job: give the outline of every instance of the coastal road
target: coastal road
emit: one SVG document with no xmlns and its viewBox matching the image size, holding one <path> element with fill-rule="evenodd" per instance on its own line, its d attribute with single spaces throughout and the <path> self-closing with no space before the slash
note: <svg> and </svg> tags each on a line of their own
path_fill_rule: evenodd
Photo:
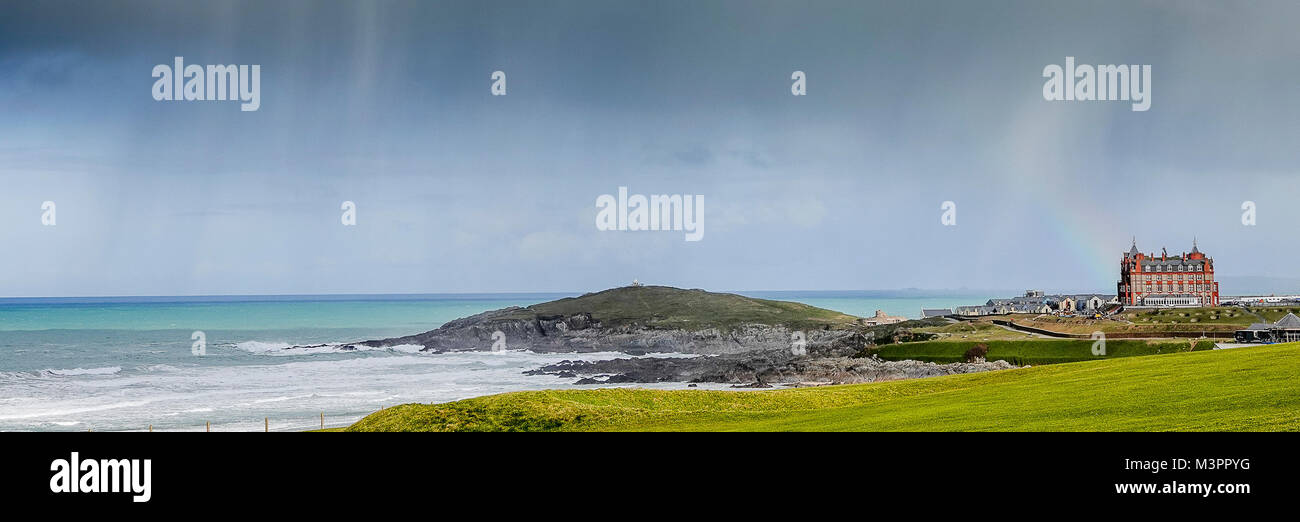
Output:
<svg viewBox="0 0 1300 522">
<path fill-rule="evenodd" d="M 1026 334 L 1036 338 L 1042 338 L 1053 339 L 1058 337 L 1049 336 L 1035 332 L 1032 332 L 1013 328 L 1002 324 L 992 323 L 1006 330 L 1017 333 Z"/>
</svg>

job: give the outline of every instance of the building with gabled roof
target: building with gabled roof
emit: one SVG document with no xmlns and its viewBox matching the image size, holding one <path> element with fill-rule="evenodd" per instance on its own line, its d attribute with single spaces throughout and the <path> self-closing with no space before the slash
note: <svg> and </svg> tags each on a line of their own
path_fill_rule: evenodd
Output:
<svg viewBox="0 0 1300 522">
<path fill-rule="evenodd" d="M 939 317 L 947 316 L 953 314 L 953 311 L 950 309 L 922 309 L 922 318 Z"/>
<path fill-rule="evenodd" d="M 877 326 L 897 323 L 906 321 L 907 317 L 897 316 L 890 316 L 883 311 L 879 309 L 875 311 L 875 316 L 860 319 L 859 322 L 866 326 Z"/>
<path fill-rule="evenodd" d="M 1125 307 L 1191 307 L 1219 305 L 1219 285 L 1214 280 L 1214 260 L 1201 252 L 1194 239 L 1192 252 L 1179 255 L 1171 255 L 1163 248 L 1161 255 L 1145 254 L 1137 249 L 1135 238 L 1131 248 L 1121 259 L 1121 278 L 1117 285 L 1119 300 Z"/>
<path fill-rule="evenodd" d="M 1236 331 L 1234 337 L 1239 342 L 1264 342 L 1268 343 L 1279 342 L 1291 342 L 1300 341 L 1300 318 L 1293 313 L 1289 313 L 1274 323 L 1255 323 L 1244 329 Z"/>
</svg>

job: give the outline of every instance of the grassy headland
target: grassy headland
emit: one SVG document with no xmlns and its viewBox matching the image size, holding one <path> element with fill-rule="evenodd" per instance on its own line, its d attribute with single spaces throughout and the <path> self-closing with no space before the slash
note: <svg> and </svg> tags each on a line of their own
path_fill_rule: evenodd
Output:
<svg viewBox="0 0 1300 522">
<path fill-rule="evenodd" d="M 506 319 L 526 319 L 569 316 L 589 312 L 606 327 L 632 325 L 660 329 L 698 330 L 708 328 L 717 328 L 724 331 L 743 324 L 763 324 L 773 326 L 784 326 L 797 330 L 851 327 L 856 324 L 858 317 L 800 303 L 752 298 L 734 294 L 709 292 L 697 289 L 689 290 L 660 286 L 614 288 L 573 298 L 566 298 L 522 308 L 501 318 Z"/>
<path fill-rule="evenodd" d="M 1280 345 L 1119 358 L 1000 371 L 901 381 L 769 391 L 666 391 L 631 389 L 572 390 L 509 393 L 433 405 L 409 404 L 389 408 L 358 421 L 345 431 L 678 431 L 782 431 L 786 430 L 943 431 L 1012 430 L 1035 431 L 1141 431 L 1300 430 L 1300 394 L 1295 393 L 1295 375 L 1300 372 L 1300 343 Z"/>
</svg>

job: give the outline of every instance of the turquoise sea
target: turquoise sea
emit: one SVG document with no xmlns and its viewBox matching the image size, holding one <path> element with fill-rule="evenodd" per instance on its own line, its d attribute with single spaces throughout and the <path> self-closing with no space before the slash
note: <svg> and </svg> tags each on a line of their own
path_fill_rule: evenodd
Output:
<svg viewBox="0 0 1300 522">
<path fill-rule="evenodd" d="M 573 379 L 522 375 L 525 370 L 577 356 L 573 354 L 538 354 L 525 351 L 422 354 L 414 346 L 345 353 L 328 346 L 307 351 L 284 351 L 291 345 L 342 343 L 412 334 L 435 328 L 449 320 L 507 306 L 522 306 L 578 294 L 478 294 L 43 298 L 0 298 L 0 430 L 203 430 L 208 422 L 214 430 L 261 430 L 267 418 L 273 430 L 296 430 L 317 427 L 323 412 L 326 427 L 348 424 L 383 406 L 412 402 L 441 402 L 507 391 L 571 387 Z M 987 295 L 928 295 L 918 292 L 848 292 L 737 292 L 755 297 L 796 301 L 861 316 L 873 315 L 876 310 L 916 318 L 922 308 L 946 308 L 985 301 Z M 202 355 L 194 354 L 195 332 L 201 332 L 206 342 Z M 582 354 L 590 360 L 628 356 L 616 353 Z M 642 385 L 646 387 L 675 388 L 681 384 Z"/>
</svg>

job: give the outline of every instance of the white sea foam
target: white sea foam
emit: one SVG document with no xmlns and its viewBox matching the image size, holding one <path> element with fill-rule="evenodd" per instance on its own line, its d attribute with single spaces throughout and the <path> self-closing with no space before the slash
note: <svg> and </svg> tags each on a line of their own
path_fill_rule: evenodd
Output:
<svg viewBox="0 0 1300 522">
<path fill-rule="evenodd" d="M 4 410 L 0 410 L 0 421 L 67 417 L 75 415 L 77 416 L 96 417 L 107 410 L 141 407 L 150 404 L 152 400 L 143 400 L 119 402 L 107 401 L 51 401 L 43 397 L 39 399 L 28 399 L 34 403 L 24 408 L 16 409 L 14 413 L 9 413 L 9 406 Z M 5 423 L 0 423 L 0 427 L 5 427 Z M 39 422 L 54 422 L 43 420 Z M 2 428 L 6 431 L 12 428 Z"/>
<path fill-rule="evenodd" d="M 0 375 L 11 378 L 50 377 L 68 377 L 79 376 L 110 375 L 119 373 L 121 370 L 121 366 L 111 366 L 109 367 L 75 368 L 63 369 L 47 369 L 31 372 L 4 372 Z"/>
<path fill-rule="evenodd" d="M 319 427 L 321 411 L 325 413 L 326 426 L 346 425 L 388 404 L 443 402 L 508 391 L 593 387 L 573 385 L 577 379 L 526 375 L 525 371 L 564 360 L 604 360 L 629 357 L 617 352 L 544 354 L 525 351 L 488 352 L 412 353 L 414 346 L 385 348 L 352 357 L 268 358 L 256 364 L 231 364 L 230 358 L 196 357 L 193 364 L 173 365 L 155 364 L 133 371 L 118 371 L 24 380 L 0 380 L 0 430 L 74 429 L 59 423 L 79 422 L 75 429 L 114 430 L 145 430 L 152 424 L 156 430 L 203 430 L 210 421 L 213 430 L 262 431 L 265 417 L 273 430 L 298 430 Z M 680 383 L 618 385 L 664 389 L 685 387 Z M 243 349 L 273 350 L 279 343 L 246 344 Z"/>
<path fill-rule="evenodd" d="M 245 341 L 233 344 L 235 348 L 251 353 L 275 356 L 300 356 L 333 353 L 368 352 L 373 351 L 389 351 L 407 353 L 416 353 L 423 349 L 423 346 L 410 344 L 377 347 L 359 344 L 349 343 L 300 344 L 281 342 Z"/>
<path fill-rule="evenodd" d="M 696 354 L 669 352 L 654 352 L 636 356 L 628 356 L 624 355 L 625 357 L 642 358 L 692 358 L 706 356 L 716 356 L 716 354 Z"/>
<path fill-rule="evenodd" d="M 45 370 L 47 373 L 58 376 L 96 375 L 106 375 L 115 374 L 121 371 L 121 366 L 113 366 L 109 367 L 85 368 L 61 369 L 55 369 Z"/>
<path fill-rule="evenodd" d="M 286 350 L 294 345 L 284 342 L 243 341 L 235 344 L 236 348 L 253 353 L 263 353 Z"/>
<path fill-rule="evenodd" d="M 287 396 L 257 399 L 251 402 L 257 404 L 286 401 L 309 398 L 314 397 L 314 394 L 302 394 L 304 395 Z"/>
</svg>

